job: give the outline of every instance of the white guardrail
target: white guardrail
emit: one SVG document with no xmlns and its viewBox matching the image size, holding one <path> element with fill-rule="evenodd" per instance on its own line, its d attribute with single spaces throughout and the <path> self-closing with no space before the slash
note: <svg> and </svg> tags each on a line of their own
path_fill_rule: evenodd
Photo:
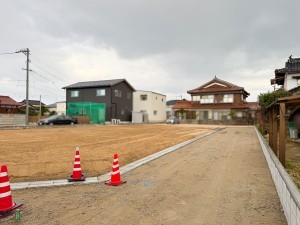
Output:
<svg viewBox="0 0 300 225">
<path fill-rule="evenodd" d="M 287 173 L 282 165 L 279 161 L 266 141 L 259 132 L 256 127 L 255 129 L 258 137 L 264 154 L 267 162 L 278 194 L 288 223 L 290 225 L 300 225 L 300 193 L 298 189 Z"/>
</svg>

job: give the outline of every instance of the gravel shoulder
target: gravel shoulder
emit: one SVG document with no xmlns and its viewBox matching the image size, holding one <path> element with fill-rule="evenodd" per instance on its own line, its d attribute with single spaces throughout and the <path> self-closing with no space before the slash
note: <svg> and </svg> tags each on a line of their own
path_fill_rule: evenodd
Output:
<svg viewBox="0 0 300 225">
<path fill-rule="evenodd" d="M 283 225 L 287 224 L 268 168 L 253 127 L 230 127 L 210 136 L 200 140 L 127 173 L 122 175 L 122 180 L 127 180 L 127 184 L 116 187 L 109 187 L 101 183 L 97 184 L 47 188 L 17 190 L 13 192 L 13 199 L 25 203 L 22 219 L 22 224 L 146 224 L 226 224 L 230 225 L 251 224 L 262 224 Z M 1 224 L 16 224 L 12 216 L 1 220 Z"/>
</svg>

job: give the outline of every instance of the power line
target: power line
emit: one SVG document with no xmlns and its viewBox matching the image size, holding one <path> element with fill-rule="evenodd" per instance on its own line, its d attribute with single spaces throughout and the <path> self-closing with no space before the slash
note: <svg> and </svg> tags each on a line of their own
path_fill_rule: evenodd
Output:
<svg viewBox="0 0 300 225">
<path fill-rule="evenodd" d="M 34 62 L 35 60 L 35 63 L 39 64 L 40 67 L 44 67 L 45 68 L 50 72 L 51 72 L 53 76 L 61 80 L 65 81 L 67 81 L 63 79 L 62 76 L 57 76 L 57 74 L 61 74 L 64 75 L 63 73 L 52 66 L 39 59 L 39 58 L 31 54 L 31 57 L 32 55 Z M 54 71 L 54 75 L 53 73 Z"/>
<path fill-rule="evenodd" d="M 5 55 L 14 54 L 16 53 L 0 53 L 0 55 Z"/>
</svg>

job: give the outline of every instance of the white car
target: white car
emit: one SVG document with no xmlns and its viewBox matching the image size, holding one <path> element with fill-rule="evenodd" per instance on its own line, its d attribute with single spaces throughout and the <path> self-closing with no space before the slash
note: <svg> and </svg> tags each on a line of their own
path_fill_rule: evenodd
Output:
<svg viewBox="0 0 300 225">
<path fill-rule="evenodd" d="M 174 116 L 172 116 L 168 118 L 166 122 L 168 124 L 179 124 L 179 118 Z"/>
</svg>

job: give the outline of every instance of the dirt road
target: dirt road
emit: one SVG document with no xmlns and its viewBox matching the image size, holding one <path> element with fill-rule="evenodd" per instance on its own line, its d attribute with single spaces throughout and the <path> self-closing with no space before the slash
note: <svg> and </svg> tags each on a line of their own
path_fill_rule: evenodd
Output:
<svg viewBox="0 0 300 225">
<path fill-rule="evenodd" d="M 215 134 L 200 140 L 127 173 L 122 175 L 122 179 L 127 181 L 128 183 L 118 187 L 108 187 L 102 183 L 90 185 L 18 190 L 13 192 L 13 198 L 25 203 L 22 220 L 22 224 L 108 224 L 178 224 L 187 225 L 191 224 L 216 225 L 266 224 L 279 225 L 287 224 L 265 160 L 253 127 L 245 127 L 243 128 L 227 128 Z M 16 224 L 11 216 L 1 221 L 1 224 Z"/>
</svg>

